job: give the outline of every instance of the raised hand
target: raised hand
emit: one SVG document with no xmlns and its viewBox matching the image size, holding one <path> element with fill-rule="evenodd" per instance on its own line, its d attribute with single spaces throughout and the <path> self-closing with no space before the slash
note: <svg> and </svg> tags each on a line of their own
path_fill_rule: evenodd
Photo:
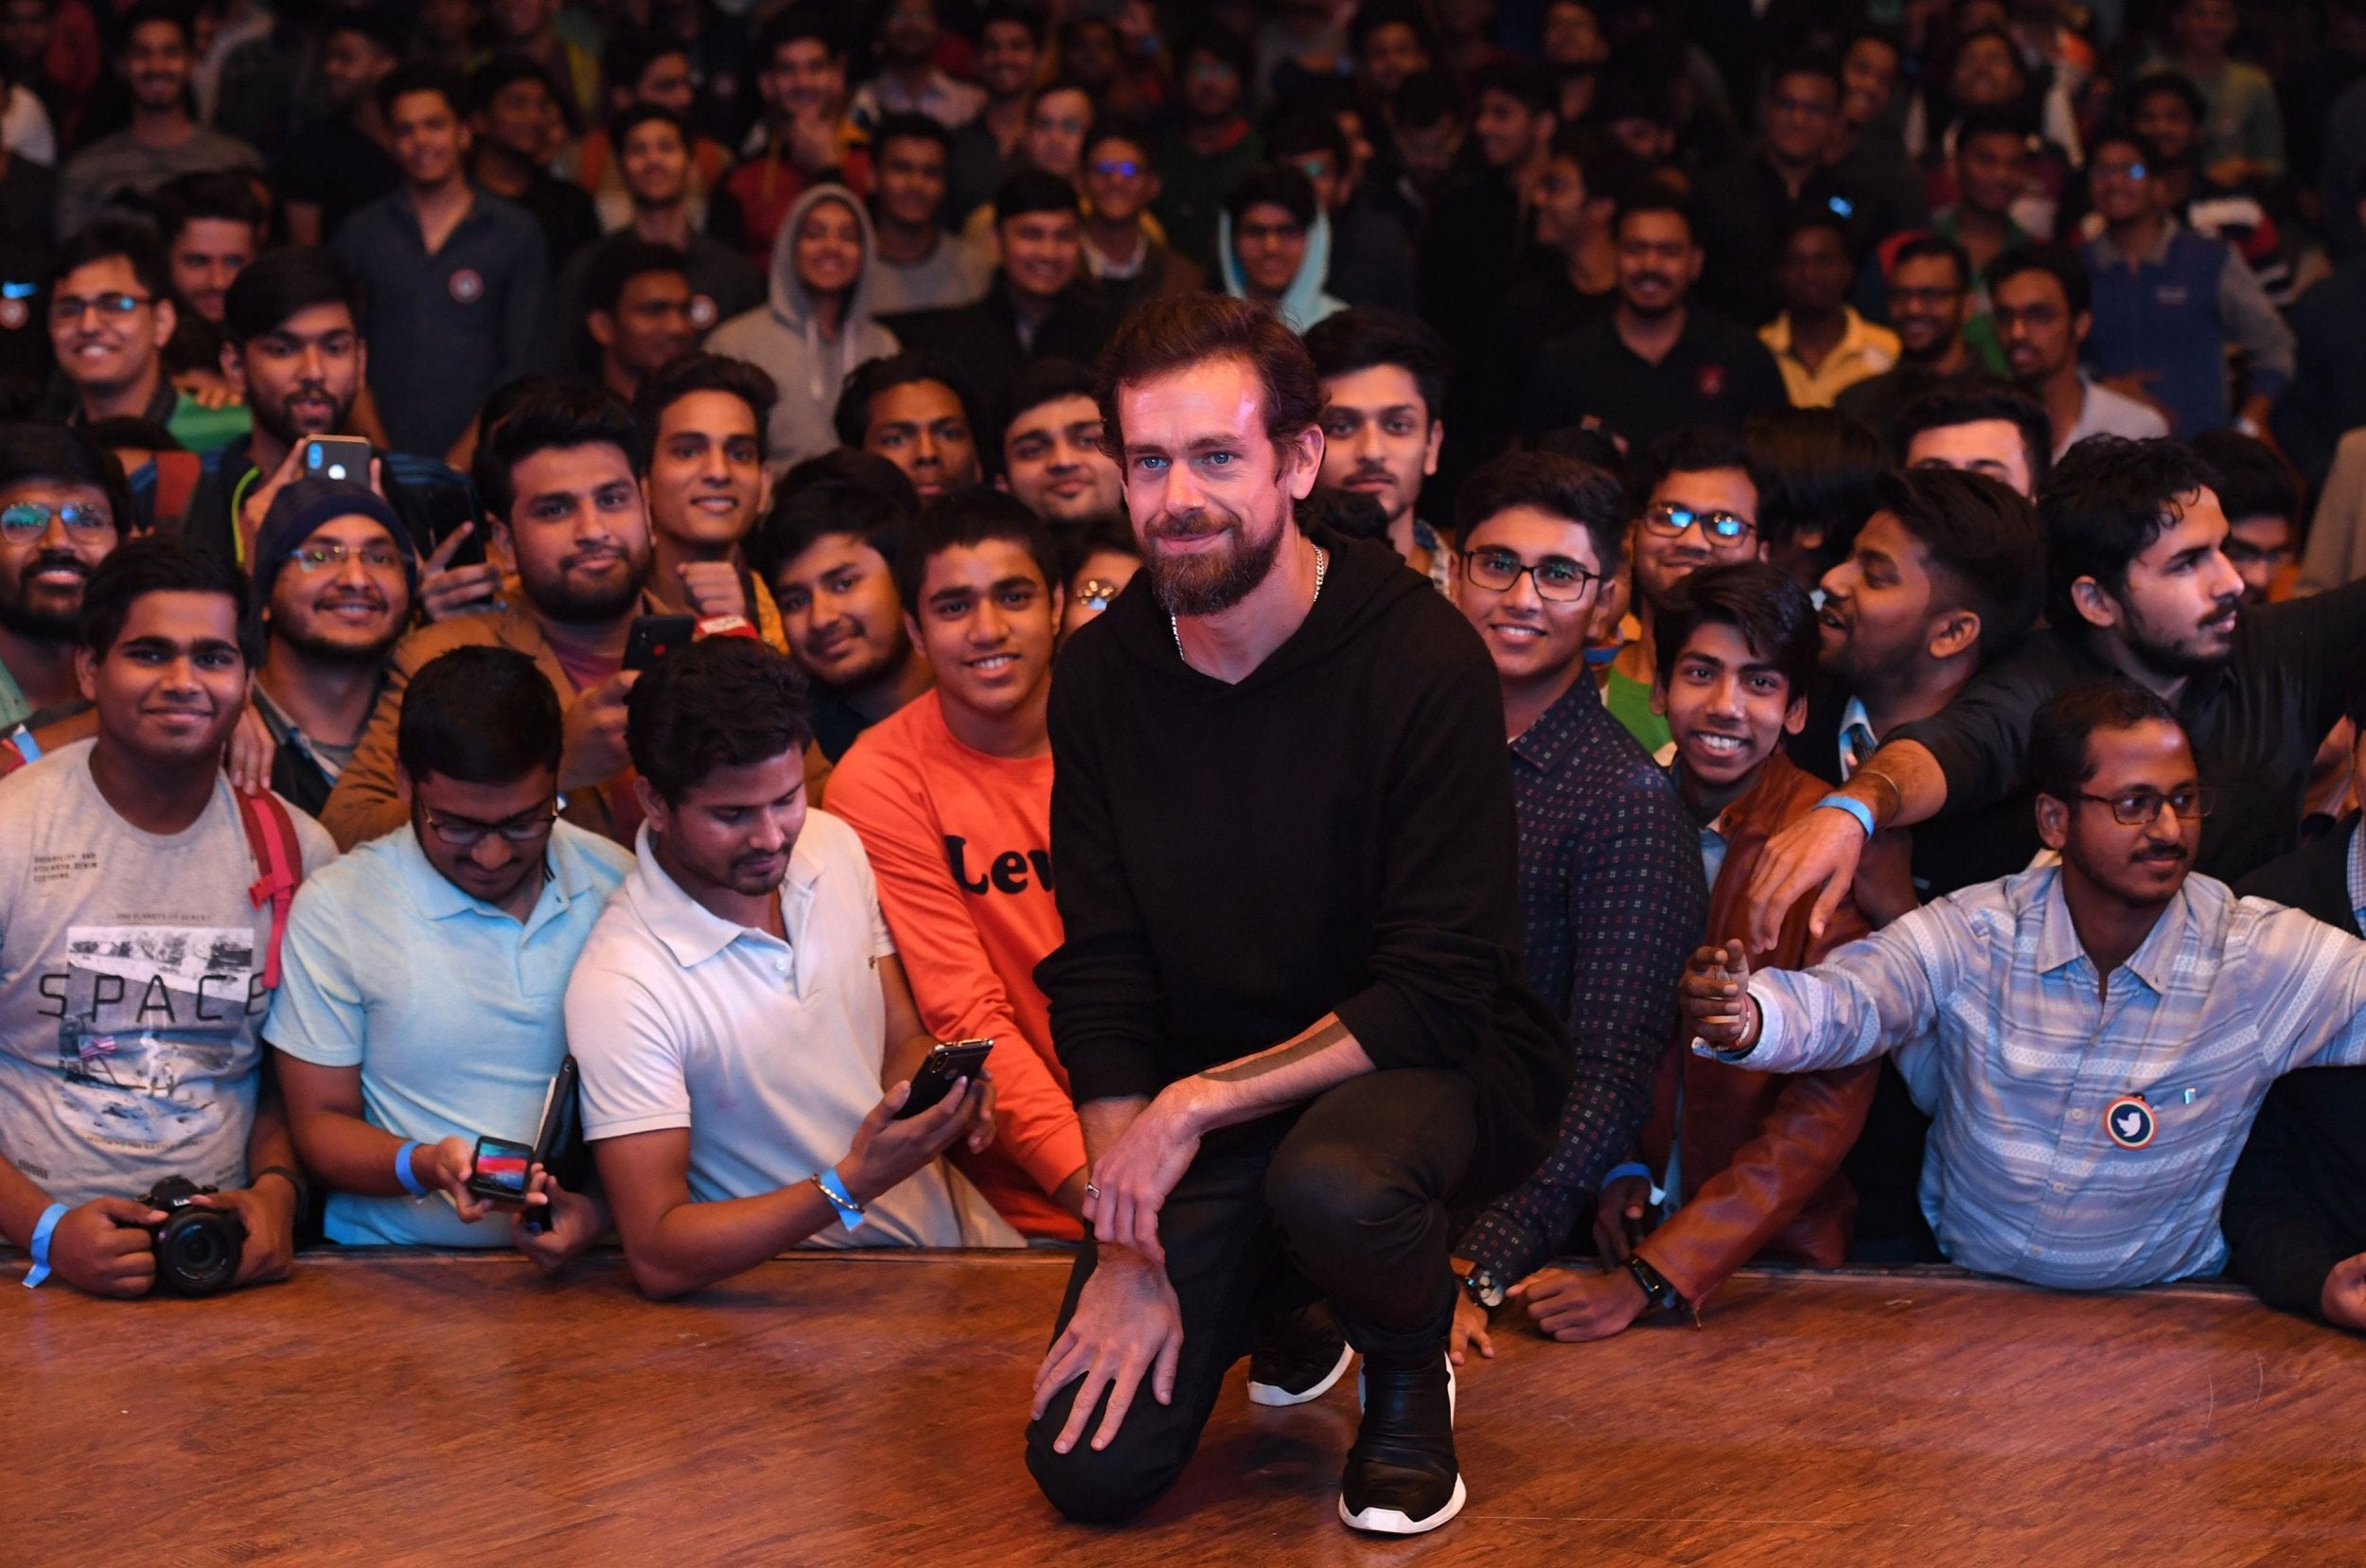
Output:
<svg viewBox="0 0 2366 1568">
<path fill-rule="evenodd" d="M 1751 948 L 1764 952 L 1778 946 L 1784 922 L 1798 899 L 1812 890 L 1817 894 L 1808 922 L 1810 936 L 1821 938 L 1843 896 L 1849 891 L 1867 840 L 1862 825 L 1850 814 L 1836 808 L 1810 810 L 1769 838 L 1746 891 Z"/>
<path fill-rule="evenodd" d="M 1689 960 L 1680 984 L 1680 1006 L 1686 1031 L 1721 1054 L 1742 1055 L 1756 1043 L 1759 1023 L 1757 1006 L 1746 991 L 1749 970 L 1741 942 L 1734 940 L 1720 947 L 1703 946 Z"/>
<path fill-rule="evenodd" d="M 419 582 L 419 605 L 427 620 L 439 621 L 462 614 L 490 611 L 500 608 L 499 598 L 503 584 L 503 571 L 490 560 L 455 568 L 450 563 L 459 547 L 476 533 L 477 524 L 471 521 L 455 528 L 421 564 Z"/>
</svg>

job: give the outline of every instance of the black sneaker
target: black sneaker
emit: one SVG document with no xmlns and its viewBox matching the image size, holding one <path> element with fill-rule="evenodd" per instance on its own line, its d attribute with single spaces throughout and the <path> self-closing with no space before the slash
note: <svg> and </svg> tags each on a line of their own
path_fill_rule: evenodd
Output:
<svg viewBox="0 0 2366 1568">
<path fill-rule="evenodd" d="M 1291 1406 L 1310 1401 L 1329 1391 L 1343 1376 L 1354 1354 L 1327 1307 L 1317 1303 L 1279 1317 L 1270 1324 L 1251 1353 L 1248 1396 L 1252 1402 L 1266 1406 Z"/>
<path fill-rule="evenodd" d="M 1366 1402 L 1359 1436 L 1347 1456 L 1338 1507 L 1341 1519 L 1353 1529 L 1390 1535 L 1414 1535 L 1436 1529 L 1457 1516 L 1468 1499 L 1453 1443 L 1455 1387 L 1451 1365 L 1443 1357 L 1405 1370 L 1373 1368 L 1368 1361 L 1362 1381 Z"/>
</svg>

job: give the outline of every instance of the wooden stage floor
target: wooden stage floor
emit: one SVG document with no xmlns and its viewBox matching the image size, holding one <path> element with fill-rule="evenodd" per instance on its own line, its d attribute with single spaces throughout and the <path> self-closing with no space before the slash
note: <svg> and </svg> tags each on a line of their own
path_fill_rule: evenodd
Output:
<svg viewBox="0 0 2366 1568">
<path fill-rule="evenodd" d="M 1472 1498 L 1460 1521 L 1414 1542 L 1351 1538 L 1334 1520 L 1335 1473 L 1356 1421 L 1351 1385 L 1298 1411 L 1254 1411 L 1233 1384 L 1183 1486 L 1141 1522 L 1115 1531 L 1066 1526 L 1041 1502 L 1022 1468 L 1018 1433 L 1067 1262 L 1044 1256 L 786 1259 L 684 1303 L 643 1303 L 610 1257 L 551 1287 L 514 1257 L 306 1257 L 290 1283 L 209 1302 L 97 1303 L 63 1289 L 0 1289 L 0 1385 L 12 1518 L 0 1528 L 0 1563 L 701 1563 L 945 1565 L 1461 1563 L 1954 1565 L 2366 1564 L 2366 1342 L 2273 1313 L 2231 1289 L 2179 1287 L 2109 1298 L 2054 1295 L 1941 1273 L 1746 1277 L 1732 1283 L 1704 1328 L 1638 1330 L 1599 1347 L 1555 1347 L 1515 1330 L 1462 1383 L 1460 1451 Z"/>
</svg>

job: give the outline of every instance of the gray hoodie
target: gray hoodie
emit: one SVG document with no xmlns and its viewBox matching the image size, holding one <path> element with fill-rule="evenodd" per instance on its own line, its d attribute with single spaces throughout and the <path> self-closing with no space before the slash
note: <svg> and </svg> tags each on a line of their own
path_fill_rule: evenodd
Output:
<svg viewBox="0 0 2366 1568">
<path fill-rule="evenodd" d="M 781 226 L 773 250 L 768 304 L 718 325 L 705 341 L 708 351 L 753 362 L 773 377 L 779 394 L 768 424 L 768 467 L 775 472 L 839 446 L 832 416 L 847 375 L 866 361 L 899 352 L 895 336 L 873 319 L 871 303 L 875 253 L 871 223 L 860 201 L 842 185 L 828 184 L 813 186 L 799 199 Z M 836 343 L 824 342 L 813 317 L 811 295 L 794 273 L 794 239 L 806 214 L 818 202 L 840 201 L 855 212 L 864 257 Z"/>
</svg>

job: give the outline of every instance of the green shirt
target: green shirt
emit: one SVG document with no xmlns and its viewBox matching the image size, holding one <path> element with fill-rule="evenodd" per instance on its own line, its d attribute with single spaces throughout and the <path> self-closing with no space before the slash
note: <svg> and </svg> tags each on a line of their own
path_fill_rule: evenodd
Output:
<svg viewBox="0 0 2366 1568">
<path fill-rule="evenodd" d="M 1672 743 L 1672 733 L 1665 717 L 1651 710 L 1651 686 L 1629 678 L 1616 668 L 1610 668 L 1603 694 L 1604 704 L 1650 755 L 1656 759 L 1662 750 Z"/>
<path fill-rule="evenodd" d="M 214 410 L 205 409 L 185 392 L 177 393 L 166 428 L 186 450 L 201 454 L 208 453 L 249 432 L 253 427 L 251 410 L 243 404 Z"/>
</svg>

